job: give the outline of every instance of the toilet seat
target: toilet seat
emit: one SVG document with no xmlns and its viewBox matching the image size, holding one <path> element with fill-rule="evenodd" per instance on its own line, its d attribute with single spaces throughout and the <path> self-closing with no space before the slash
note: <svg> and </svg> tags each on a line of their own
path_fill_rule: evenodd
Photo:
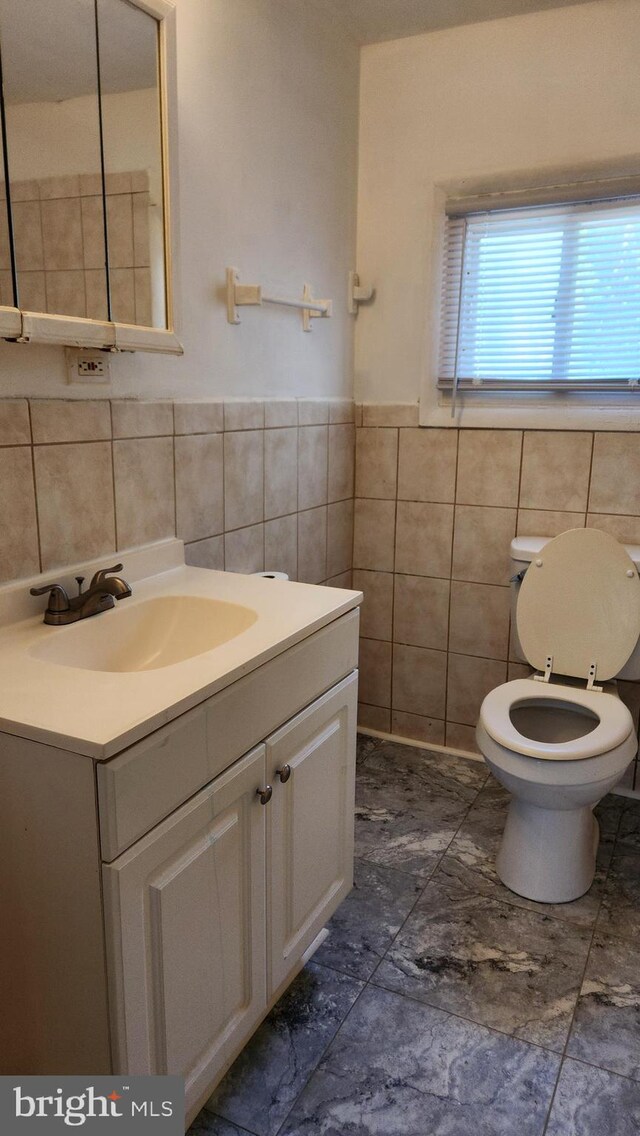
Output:
<svg viewBox="0 0 640 1136">
<path fill-rule="evenodd" d="M 548 669 L 557 674 L 596 682 L 609 679 L 618 674 L 630 657 L 640 636 L 640 580 L 634 564 L 624 548 L 608 534 L 596 529 L 575 529 L 564 532 L 547 543 L 526 573 L 519 592 L 516 613 L 517 632 L 525 657 L 534 668 L 543 673 Z"/>
<path fill-rule="evenodd" d="M 492 739 L 507 749 L 524 756 L 557 761 L 579 760 L 604 754 L 625 742 L 633 730 L 633 723 L 629 710 L 619 698 L 612 694 L 562 685 L 556 682 L 540 683 L 532 678 L 513 680 L 495 688 L 484 699 L 480 713 L 480 723 Z M 569 704 L 590 711 L 599 720 L 595 728 L 581 737 L 566 742 L 546 743 L 533 740 L 520 733 L 511 720 L 510 711 L 516 704 L 543 703 L 547 700 Z"/>
</svg>

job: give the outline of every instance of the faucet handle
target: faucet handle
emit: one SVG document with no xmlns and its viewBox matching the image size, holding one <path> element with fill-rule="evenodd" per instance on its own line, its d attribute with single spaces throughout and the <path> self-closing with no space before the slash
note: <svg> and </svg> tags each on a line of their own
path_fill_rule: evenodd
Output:
<svg viewBox="0 0 640 1136">
<path fill-rule="evenodd" d="M 119 563 L 114 566 L 98 570 L 94 575 L 91 582 L 89 591 L 98 584 L 103 582 L 108 575 L 113 573 L 123 571 L 123 563 Z"/>
<path fill-rule="evenodd" d="M 47 610 L 51 612 L 67 612 L 70 608 L 70 603 L 68 595 L 65 589 L 62 585 L 54 583 L 43 586 L 39 588 L 31 588 L 29 593 L 33 596 L 40 596 L 49 593 L 49 598 Z"/>
</svg>

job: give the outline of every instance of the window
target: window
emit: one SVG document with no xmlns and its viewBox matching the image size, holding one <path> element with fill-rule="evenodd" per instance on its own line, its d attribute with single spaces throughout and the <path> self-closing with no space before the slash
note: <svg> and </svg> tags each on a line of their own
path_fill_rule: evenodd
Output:
<svg viewBox="0 0 640 1136">
<path fill-rule="evenodd" d="M 448 216 L 445 248 L 438 385 L 441 389 L 462 390 L 635 390 L 640 382 L 640 200 L 639 196 L 596 202 L 504 209 Z"/>
</svg>

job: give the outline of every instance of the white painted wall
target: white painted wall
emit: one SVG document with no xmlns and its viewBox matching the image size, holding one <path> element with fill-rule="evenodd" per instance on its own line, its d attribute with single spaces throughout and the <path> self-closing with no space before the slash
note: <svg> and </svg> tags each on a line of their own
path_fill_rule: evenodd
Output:
<svg viewBox="0 0 640 1136">
<path fill-rule="evenodd" d="M 358 271 L 365 281 L 373 280 L 378 288 L 375 304 L 359 312 L 356 336 L 356 397 L 366 401 L 416 401 L 431 344 L 427 332 L 429 289 L 434 270 L 431 248 L 435 187 L 443 182 L 477 178 L 498 179 L 501 174 L 628 158 L 640 152 L 640 5 L 637 0 L 602 0 L 596 3 L 467 26 L 367 47 L 362 54 L 358 226 Z M 493 424 L 497 424 L 496 412 L 488 411 Z M 555 425 L 542 417 L 539 424 Z"/>
<path fill-rule="evenodd" d="M 181 358 L 137 354 L 112 357 L 112 386 L 67 386 L 63 350 L 49 347 L 0 343 L 0 395 L 68 396 L 101 395 L 212 397 L 338 396 L 351 394 L 353 319 L 346 313 L 347 271 L 354 266 L 358 91 L 358 50 L 335 18 L 329 22 L 313 0 L 178 0 L 178 114 L 181 256 L 176 271 L 181 310 L 179 333 L 186 352 Z M 316 295 L 334 299 L 333 319 L 314 322 L 311 334 L 302 333 L 299 313 L 278 309 L 246 309 L 241 326 L 229 326 L 221 293 L 226 265 L 235 265 L 246 282 L 260 282 L 271 291 L 301 296 L 304 281 L 312 283 Z"/>
</svg>

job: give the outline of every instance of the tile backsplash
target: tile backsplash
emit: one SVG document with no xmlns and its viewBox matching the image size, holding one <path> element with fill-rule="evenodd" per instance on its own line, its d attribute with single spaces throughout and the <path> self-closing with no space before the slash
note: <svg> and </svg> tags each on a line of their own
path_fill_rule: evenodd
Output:
<svg viewBox="0 0 640 1136">
<path fill-rule="evenodd" d="M 624 543 L 640 544 L 640 433 L 418 428 L 416 406 L 379 404 L 357 407 L 353 586 L 362 589 L 360 717 L 361 725 L 425 742 L 476 752 L 475 727 L 482 698 L 497 684 L 530 672 L 514 655 L 510 625 L 510 540 L 517 535 L 554 535 L 569 528 L 587 525 L 604 529 Z M 638 721 L 640 683 L 620 682 L 620 692 Z"/>
<path fill-rule="evenodd" d="M 179 401 L 0 399 L 0 581 L 21 578 L 177 534 L 185 541 L 187 561 L 194 565 L 245 572 L 280 569 L 299 581 L 350 586 L 353 524 L 354 406 L 349 400 Z"/>
<path fill-rule="evenodd" d="M 241 572 L 280 569 L 296 580 L 358 587 L 364 594 L 361 622 L 360 724 L 410 739 L 475 752 L 475 725 L 483 696 L 497 684 L 529 672 L 514 654 L 511 637 L 509 544 L 515 534 L 555 535 L 567 528 L 593 524 L 627 543 L 640 544 L 640 434 L 419 428 L 416 406 L 354 405 L 349 400 L 181 401 L 4 399 L 0 409 L 0 581 L 21 578 L 173 535 L 184 539 L 189 564 Z M 640 683 L 620 682 L 621 694 L 638 720 Z"/>
</svg>

